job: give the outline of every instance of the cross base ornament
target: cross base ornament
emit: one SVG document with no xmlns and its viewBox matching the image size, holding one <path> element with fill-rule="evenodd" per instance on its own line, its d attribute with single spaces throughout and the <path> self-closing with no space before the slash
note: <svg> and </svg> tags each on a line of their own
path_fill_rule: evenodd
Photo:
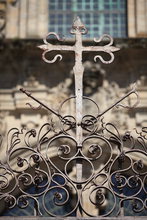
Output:
<svg viewBox="0 0 147 220">
<path fill-rule="evenodd" d="M 54 35 L 60 43 L 61 40 L 56 33 L 50 32 L 44 40 L 44 44 L 38 47 L 43 50 L 42 58 L 46 63 L 54 63 L 57 59 L 62 60 L 62 56 L 58 53 L 52 60 L 46 59 L 46 54 L 52 51 L 73 51 L 75 54 L 75 64 L 73 69 L 75 80 L 75 94 L 74 98 L 76 103 L 76 116 L 70 115 L 63 115 L 49 107 L 37 99 L 29 92 L 22 88 L 20 90 L 44 108 L 56 116 L 60 123 L 60 131 L 56 132 L 52 121 L 45 123 L 38 132 L 34 129 L 27 131 L 22 130 L 20 131 L 16 128 L 11 129 L 8 133 L 6 154 L 7 160 L 5 164 L 1 162 L 0 167 L 0 202 L 7 208 L 12 210 L 17 207 L 22 209 L 26 209 L 33 204 L 34 211 L 34 215 L 63 216 L 87 216 L 91 217 L 104 216 L 124 216 L 128 206 L 133 214 L 139 213 L 143 215 L 147 210 L 147 159 L 147 148 L 146 144 L 147 136 L 147 129 L 145 126 L 139 133 L 136 129 L 133 132 L 127 131 L 122 135 L 114 124 L 108 122 L 104 122 L 104 114 L 115 107 L 135 108 L 139 101 L 135 86 L 129 92 L 108 108 L 102 112 L 100 112 L 97 104 L 89 98 L 83 96 L 83 76 L 84 68 L 82 62 L 82 56 L 84 52 L 104 52 L 110 55 L 110 59 L 106 61 L 102 56 L 98 55 L 94 57 L 95 62 L 99 59 L 102 63 L 109 64 L 114 60 L 114 56 L 113 52 L 120 50 L 113 46 L 113 39 L 108 35 L 104 35 L 98 39 L 94 39 L 94 43 L 100 43 L 105 37 L 110 41 L 104 46 L 83 46 L 82 41 L 82 35 L 87 33 L 87 29 L 77 16 L 72 26 L 71 34 L 75 35 L 75 44 L 71 46 L 67 45 L 54 45 L 48 42 L 50 35 Z M 95 116 L 90 113 L 83 116 L 83 99 L 91 100 L 95 105 L 99 113 Z M 121 103 L 132 94 L 136 94 L 136 103 L 132 106 L 126 106 Z M 86 203 L 90 204 L 90 210 L 87 208 Z M 24 141 L 22 141 L 22 135 L 24 135 Z M 31 108 L 36 109 L 31 105 L 29 104 Z M 135 131 L 135 138 L 132 136 Z M 67 100 L 60 105 L 62 106 Z"/>
</svg>

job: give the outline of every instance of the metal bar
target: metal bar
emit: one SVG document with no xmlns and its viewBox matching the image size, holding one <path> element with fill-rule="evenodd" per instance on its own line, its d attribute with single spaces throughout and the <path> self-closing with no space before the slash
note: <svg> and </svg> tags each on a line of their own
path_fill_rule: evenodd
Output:
<svg viewBox="0 0 147 220">
<path fill-rule="evenodd" d="M 47 106 L 39 100 L 33 96 L 32 96 L 30 92 L 29 92 L 23 88 L 20 88 L 20 91 L 24 93 L 29 97 L 31 98 L 45 108 L 54 114 L 58 117 L 62 119 L 63 117 L 55 111 Z"/>
<path fill-rule="evenodd" d="M 118 101 L 113 104 L 108 108 L 101 113 L 97 115 L 97 118 L 100 117 L 110 110 L 114 107 L 116 106 L 122 101 L 129 96 L 134 93 L 138 96 L 137 91 L 136 93 L 135 89 L 133 89 L 124 96 L 118 100 Z M 138 99 L 135 105 L 137 105 L 139 101 Z"/>
</svg>

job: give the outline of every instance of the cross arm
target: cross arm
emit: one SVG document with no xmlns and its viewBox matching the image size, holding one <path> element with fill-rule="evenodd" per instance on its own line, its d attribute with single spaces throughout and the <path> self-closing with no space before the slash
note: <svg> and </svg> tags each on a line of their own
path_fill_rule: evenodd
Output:
<svg viewBox="0 0 147 220">
<path fill-rule="evenodd" d="M 89 51 L 87 52 L 93 51 L 91 52 L 102 51 L 107 53 L 110 52 L 114 52 L 119 50 L 120 49 L 113 46 L 109 46 L 105 45 L 107 46 L 88 46 L 83 48 L 83 51 Z"/>
<path fill-rule="evenodd" d="M 54 63 L 59 57 L 59 60 L 62 60 L 62 55 L 60 54 L 55 55 L 55 57 L 51 60 L 50 60 L 46 58 L 46 54 L 52 51 L 73 51 L 74 49 L 74 47 L 73 46 L 65 45 L 57 44 L 59 45 L 54 45 L 48 42 L 49 35 L 50 36 L 52 35 L 56 37 L 58 41 L 63 41 L 63 40 L 59 38 L 59 37 L 56 33 L 52 32 L 51 32 L 46 36 L 47 37 L 43 39 L 44 43 L 43 45 L 38 46 L 38 48 L 42 49 L 44 51 L 42 55 L 42 58 L 45 62 L 50 63 Z"/>
<path fill-rule="evenodd" d="M 73 51 L 73 49 L 74 51 L 73 46 L 63 45 L 53 45 L 49 43 L 48 44 L 44 44 L 37 47 L 45 51 Z"/>
<path fill-rule="evenodd" d="M 59 57 L 60 62 L 62 59 L 62 55 L 60 54 L 55 55 L 55 57 L 51 60 L 50 60 L 46 58 L 46 54 L 52 51 L 73 51 L 73 47 L 72 46 L 60 45 L 53 45 L 49 43 L 47 44 L 46 44 L 38 46 L 38 48 L 42 49 L 43 50 L 45 51 L 42 53 L 42 58 L 45 62 L 50 63 L 54 63 Z"/>
<path fill-rule="evenodd" d="M 109 43 L 105 44 L 107 45 L 101 46 L 91 46 L 83 47 L 83 51 L 88 52 L 104 52 L 110 55 L 110 59 L 107 61 L 103 59 L 101 55 L 96 55 L 94 58 L 95 63 L 99 57 L 100 60 L 102 60 L 100 61 L 106 64 L 110 64 L 109 63 L 113 62 L 114 58 L 114 56 L 113 52 L 115 52 L 119 50 L 119 48 L 112 46 L 113 42 L 113 40 L 111 36 L 105 34 L 103 35 L 98 39 L 95 39 L 94 37 L 94 42 L 98 43 L 102 41 L 104 38 L 109 39 Z"/>
</svg>

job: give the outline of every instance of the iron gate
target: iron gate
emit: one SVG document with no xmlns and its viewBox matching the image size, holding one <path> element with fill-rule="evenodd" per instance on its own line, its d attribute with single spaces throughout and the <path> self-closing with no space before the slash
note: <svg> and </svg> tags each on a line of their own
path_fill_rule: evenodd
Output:
<svg viewBox="0 0 147 220">
<path fill-rule="evenodd" d="M 110 60 L 105 60 L 100 54 L 94 57 L 95 62 L 99 59 L 102 63 L 107 64 L 113 62 L 114 58 L 113 52 L 120 50 L 113 46 L 113 39 L 108 35 L 104 35 L 98 39 L 94 39 L 96 46 L 83 46 L 82 41 L 82 35 L 87 34 L 87 29 L 77 16 L 72 26 L 71 34 L 75 35 L 75 44 L 71 46 L 63 44 L 54 45 L 48 42 L 51 35 L 55 36 L 60 43 L 61 40 L 56 33 L 50 32 L 44 40 L 44 44 L 38 47 L 43 50 L 42 58 L 46 63 L 54 63 L 57 59 L 61 60 L 62 56 L 58 54 L 50 61 L 46 55 L 52 51 L 73 51 L 75 54 L 75 64 L 73 69 L 75 80 L 75 96 L 70 97 L 63 102 L 59 108 L 59 112 L 54 110 L 34 97 L 34 96 L 23 88 L 19 89 L 30 98 L 39 103 L 39 107 L 36 108 L 29 104 L 32 109 L 38 109 L 43 107 L 56 116 L 58 120 L 59 131 L 57 133 L 55 129 L 56 124 L 51 121 L 43 125 L 38 132 L 33 129 L 27 132 L 13 128 L 8 132 L 6 158 L 8 163 L 0 163 L 0 200 L 2 205 L 11 210 L 16 207 L 22 209 L 27 209 L 29 204 L 33 204 L 33 211 L 35 216 L 41 216 L 45 215 L 52 216 L 68 216 L 111 217 L 115 216 L 122 217 L 126 215 L 126 210 L 130 209 L 133 215 L 146 215 L 147 203 L 147 176 L 146 163 L 147 153 L 146 138 L 147 128 L 143 127 L 141 131 L 134 130 L 134 138 L 131 131 L 126 131 L 124 135 L 119 134 L 119 128 L 113 124 L 105 121 L 104 115 L 114 107 L 135 108 L 139 101 L 137 92 L 135 86 L 123 97 L 104 111 L 100 112 L 98 104 L 88 97 L 83 96 L 83 76 L 84 68 L 82 64 L 82 56 L 83 52 L 102 52 L 106 53 L 110 56 Z M 64 105 L 71 100 L 75 100 L 75 115 L 63 115 L 61 110 Z M 95 116 L 90 113 L 83 115 L 83 100 L 89 101 L 97 110 Z M 136 103 L 132 106 L 128 106 L 121 103 L 124 100 L 133 94 L 136 96 Z M 97 45 L 104 39 L 104 46 Z"/>
</svg>

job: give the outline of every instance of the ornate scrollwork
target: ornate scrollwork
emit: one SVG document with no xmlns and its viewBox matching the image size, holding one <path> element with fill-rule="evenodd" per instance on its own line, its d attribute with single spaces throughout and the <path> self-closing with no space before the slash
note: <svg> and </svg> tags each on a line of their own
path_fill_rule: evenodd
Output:
<svg viewBox="0 0 147 220">
<path fill-rule="evenodd" d="M 52 206 L 57 206 L 60 210 L 69 205 L 70 197 L 72 194 L 74 206 L 68 207 L 68 211 L 65 211 L 64 216 L 70 215 L 76 211 L 80 205 L 83 212 L 89 216 L 95 216 L 85 209 L 83 200 L 85 193 L 89 195 L 89 202 L 94 209 L 101 210 L 105 210 L 101 216 L 118 215 L 123 206 L 125 211 L 126 207 L 124 204 L 132 202 L 132 212 L 137 213 L 143 213 L 146 208 L 146 200 L 141 197 L 142 194 L 147 194 L 147 182 L 146 159 L 147 154 L 140 145 L 140 149 L 136 148 L 138 138 L 143 138 L 145 141 L 145 136 L 139 136 L 134 139 L 131 133 L 126 132 L 122 137 L 117 129 L 113 124 L 108 123 L 104 126 L 102 122 L 103 130 L 102 135 L 97 134 L 91 135 L 91 130 L 84 140 L 82 145 L 82 149 L 76 151 L 76 139 L 70 135 L 66 135 L 56 134 L 47 138 L 47 136 L 51 131 L 50 123 L 43 125 L 39 132 L 33 131 L 20 131 L 12 128 L 8 134 L 7 163 L 0 165 L 0 200 L 8 209 L 12 209 L 17 206 L 22 209 L 27 208 L 30 204 L 31 200 L 36 202 L 40 215 L 41 214 L 39 198 L 42 198 L 44 211 L 51 216 L 55 216 L 59 214 L 51 209 Z M 69 170 L 73 170 L 78 160 L 87 169 L 86 173 L 83 172 L 81 181 L 77 180 L 77 176 L 71 177 Z M 129 148 L 124 148 L 122 143 L 131 139 L 133 145 Z M 25 146 L 21 147 L 21 141 L 19 137 L 24 132 L 25 142 Z M 36 188 L 35 192 L 25 192 L 30 187 Z M 18 189 L 22 195 L 18 196 L 12 193 Z M 51 205 L 46 204 L 48 196 L 52 199 Z M 36 140 L 33 146 L 29 140 L 30 137 Z M 58 157 L 60 161 L 58 165 L 58 160 L 54 161 L 53 157 Z M 77 184 L 82 186 L 79 194 Z M 118 146 L 117 151 L 112 146 L 112 144 Z M 61 167 L 61 161 L 64 161 L 62 170 Z M 111 198 L 111 205 L 108 205 Z M 89 121 L 85 125 L 89 126 Z M 45 132 L 42 129 L 46 127 Z M 139 132 L 135 134 L 143 134 Z M 51 171 L 54 167 L 54 172 Z M 46 155 L 42 152 L 45 151 Z M 143 129 L 143 132 L 147 130 Z M 119 203 L 115 202 L 119 200 Z M 40 145 L 45 145 L 44 147 Z M 13 184 L 11 183 L 13 179 Z"/>
</svg>

